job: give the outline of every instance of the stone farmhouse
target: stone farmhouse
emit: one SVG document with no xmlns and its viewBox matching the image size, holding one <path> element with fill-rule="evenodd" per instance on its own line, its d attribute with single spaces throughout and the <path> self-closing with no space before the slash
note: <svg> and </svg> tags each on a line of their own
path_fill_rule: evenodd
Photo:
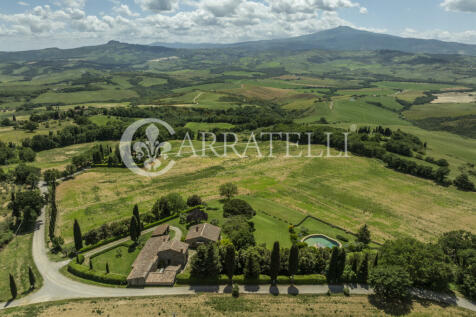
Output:
<svg viewBox="0 0 476 317">
<path fill-rule="evenodd" d="M 221 236 L 221 230 L 219 227 L 206 223 L 195 225 L 190 227 L 187 235 L 185 241 L 187 243 L 193 248 L 195 248 L 199 245 L 203 243 L 216 242 L 220 240 Z"/>
<path fill-rule="evenodd" d="M 186 243 L 176 240 L 170 240 L 169 232 L 170 228 L 167 224 L 159 226 L 153 232 L 151 238 L 147 241 L 136 259 L 132 265 L 132 270 L 127 278 L 128 287 L 161 286 L 174 286 L 176 275 L 184 268 L 188 260 L 189 250 L 189 246 L 194 248 L 203 243 L 216 242 L 220 240 L 221 232 L 220 227 L 205 223 L 189 227 L 190 228 L 186 238 Z"/>
</svg>

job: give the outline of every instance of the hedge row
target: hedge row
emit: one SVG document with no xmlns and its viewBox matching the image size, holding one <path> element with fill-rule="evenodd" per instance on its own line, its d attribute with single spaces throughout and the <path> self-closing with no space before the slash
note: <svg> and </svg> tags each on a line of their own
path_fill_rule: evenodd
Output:
<svg viewBox="0 0 476 317">
<path fill-rule="evenodd" d="M 176 280 L 177 284 L 188 285 L 225 285 L 229 283 L 229 280 L 227 276 L 223 274 L 218 277 L 218 279 L 204 279 L 192 278 L 189 273 L 182 273 L 177 275 Z M 324 275 L 316 274 L 310 274 L 308 275 L 296 275 L 294 278 L 294 284 L 299 285 L 319 285 L 328 283 Z M 247 285 L 264 285 L 271 284 L 271 280 L 270 276 L 266 275 L 260 275 L 259 279 L 245 279 L 244 275 L 234 275 L 233 278 L 233 282 L 238 284 Z M 277 279 L 277 284 L 291 284 L 291 281 L 289 277 L 280 275 Z"/>
<path fill-rule="evenodd" d="M 89 245 L 84 247 L 78 252 L 83 253 L 84 253 L 99 247 L 113 242 L 126 237 L 129 236 L 126 234 L 102 240 L 95 244 Z M 166 218 L 164 218 L 158 221 L 148 224 L 144 226 L 144 230 L 157 226 L 163 223 L 167 222 L 176 218 L 179 217 L 179 214 L 175 214 Z"/>
<path fill-rule="evenodd" d="M 91 270 L 85 266 L 79 264 L 74 261 L 71 261 L 68 266 L 68 272 L 76 276 L 86 279 L 98 282 L 107 284 L 122 285 L 127 285 L 127 278 L 125 275 L 113 273 L 108 273 L 108 274 Z"/>
</svg>

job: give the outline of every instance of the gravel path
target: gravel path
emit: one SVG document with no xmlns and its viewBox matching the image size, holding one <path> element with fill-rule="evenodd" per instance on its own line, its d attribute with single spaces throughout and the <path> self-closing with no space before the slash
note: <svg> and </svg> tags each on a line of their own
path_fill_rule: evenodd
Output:
<svg viewBox="0 0 476 317">
<path fill-rule="evenodd" d="M 231 286 L 194 286 L 172 287 L 155 287 L 140 289 L 118 288 L 109 288 L 85 284 L 69 279 L 58 271 L 69 262 L 53 262 L 48 258 L 45 240 L 45 207 L 38 219 L 33 239 L 33 257 L 36 265 L 44 280 L 43 285 L 39 290 L 25 297 L 9 303 L 0 303 L 0 308 L 19 306 L 66 299 L 89 298 L 120 297 L 171 295 L 185 295 L 203 292 L 220 293 L 231 293 Z M 325 294 L 330 290 L 334 292 L 343 292 L 344 285 L 309 285 L 295 286 L 285 285 L 273 286 L 269 285 L 249 286 L 240 286 L 240 291 L 244 293 L 267 294 Z M 422 298 L 429 299 L 459 306 L 476 312 L 476 304 L 468 300 L 428 291 L 414 290 L 414 295 Z M 365 286 L 357 285 L 348 285 L 351 294 L 362 295 L 372 295 L 372 290 Z M 48 189 L 45 183 L 41 182 L 39 186 L 42 193 L 46 193 Z M 175 239 L 180 239 L 182 232 L 177 228 L 173 228 L 176 232 Z M 112 247 L 112 243 L 103 247 Z"/>
</svg>

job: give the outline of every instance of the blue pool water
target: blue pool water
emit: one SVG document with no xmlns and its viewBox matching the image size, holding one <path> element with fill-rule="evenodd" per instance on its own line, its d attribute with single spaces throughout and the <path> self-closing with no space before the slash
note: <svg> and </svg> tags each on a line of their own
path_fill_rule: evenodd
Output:
<svg viewBox="0 0 476 317">
<path fill-rule="evenodd" d="M 336 241 L 332 239 L 330 239 L 322 235 L 314 235 L 305 239 L 304 242 L 310 246 L 316 246 L 322 248 L 327 248 L 340 247 L 339 243 Z"/>
</svg>

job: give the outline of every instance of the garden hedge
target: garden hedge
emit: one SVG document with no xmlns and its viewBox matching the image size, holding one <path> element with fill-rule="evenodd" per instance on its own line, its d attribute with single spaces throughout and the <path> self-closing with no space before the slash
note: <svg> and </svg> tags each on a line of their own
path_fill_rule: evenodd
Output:
<svg viewBox="0 0 476 317">
<path fill-rule="evenodd" d="M 69 264 L 67 269 L 69 273 L 79 277 L 97 282 L 108 284 L 119 285 L 127 285 L 127 278 L 125 275 L 113 273 L 108 273 L 108 274 L 91 270 L 87 267 L 80 264 L 76 263 L 76 261 L 71 261 Z"/>
</svg>

